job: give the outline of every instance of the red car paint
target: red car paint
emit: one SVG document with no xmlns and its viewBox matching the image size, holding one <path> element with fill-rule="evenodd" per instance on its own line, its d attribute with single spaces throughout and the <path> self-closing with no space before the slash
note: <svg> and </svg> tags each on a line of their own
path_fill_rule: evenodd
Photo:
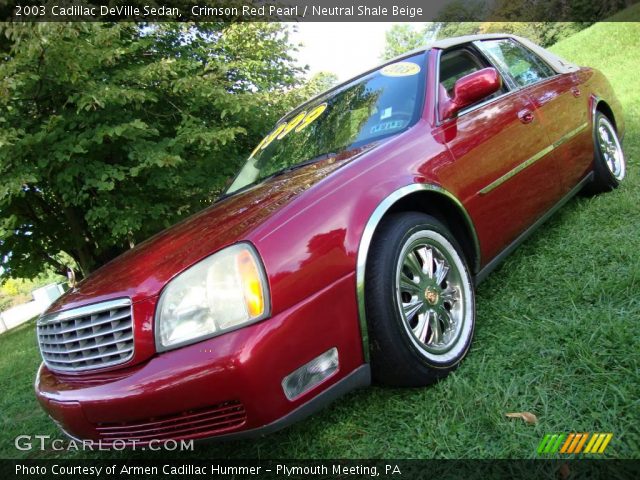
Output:
<svg viewBox="0 0 640 480">
<path fill-rule="evenodd" d="M 475 275 L 590 172 L 593 158 L 592 121 L 596 103 L 601 102 L 611 110 L 621 135 L 624 130 L 620 107 L 608 82 L 598 71 L 587 68 L 557 75 L 523 89 L 513 91 L 462 116 L 445 119 L 438 105 L 437 69 L 441 49 L 432 47 L 427 53 L 425 100 L 421 118 L 407 130 L 370 148 L 343 154 L 272 179 L 230 197 L 150 239 L 98 270 L 50 307 L 48 314 L 121 297 L 131 298 L 134 322 L 135 355 L 124 364 L 88 372 L 60 373 L 41 365 L 35 387 L 39 402 L 70 436 L 86 439 L 126 438 L 126 432 L 161 438 L 200 438 L 254 430 L 276 422 L 331 388 L 367 362 L 358 317 L 356 263 L 365 228 L 379 204 L 401 188 L 417 184 L 435 187 L 418 194 L 426 201 L 448 202 L 449 208 L 458 208 L 455 198 L 467 212 L 477 236 L 478 252 L 469 240 L 467 260 Z M 271 294 L 270 318 L 226 334 L 167 352 L 157 353 L 154 341 L 154 311 L 160 291 L 173 277 L 216 251 L 241 240 L 254 244 L 264 263 Z M 340 352 L 338 373 L 291 402 L 285 397 L 281 386 L 282 378 L 332 346 Z M 555 147 L 530 166 L 484 194 L 482 190 L 550 145 Z M 572 134 L 585 122 L 589 127 Z"/>
</svg>

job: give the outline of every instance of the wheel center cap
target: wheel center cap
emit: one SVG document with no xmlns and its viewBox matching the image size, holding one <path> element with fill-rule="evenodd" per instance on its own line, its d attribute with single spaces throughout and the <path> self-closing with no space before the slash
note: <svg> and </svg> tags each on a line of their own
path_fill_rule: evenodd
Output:
<svg viewBox="0 0 640 480">
<path fill-rule="evenodd" d="M 429 288 L 427 288 L 424 295 L 426 300 L 432 305 L 436 305 L 439 299 L 439 297 L 438 293 L 435 289 Z"/>
</svg>

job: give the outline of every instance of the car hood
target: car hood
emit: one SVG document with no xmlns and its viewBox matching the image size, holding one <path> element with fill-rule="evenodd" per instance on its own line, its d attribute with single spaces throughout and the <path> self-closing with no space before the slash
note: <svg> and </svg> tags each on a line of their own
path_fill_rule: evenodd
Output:
<svg viewBox="0 0 640 480">
<path fill-rule="evenodd" d="M 170 279 L 203 258 L 229 245 L 247 238 L 248 234 L 280 209 L 336 169 L 355 157 L 362 149 L 356 149 L 272 178 L 247 190 L 218 201 L 211 206 L 145 241 L 98 269 L 55 302 L 46 312 L 52 312 L 121 297 L 129 297 L 134 303 L 148 297 L 157 295 Z"/>
</svg>

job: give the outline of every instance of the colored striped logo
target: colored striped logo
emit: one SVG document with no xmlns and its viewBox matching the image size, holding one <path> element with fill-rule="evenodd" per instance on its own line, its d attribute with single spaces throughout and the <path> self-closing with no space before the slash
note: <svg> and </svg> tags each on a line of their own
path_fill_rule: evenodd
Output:
<svg viewBox="0 0 640 480">
<path fill-rule="evenodd" d="M 537 451 L 538 454 L 553 454 L 557 453 L 564 454 L 603 454 L 613 436 L 612 433 L 572 433 L 568 434 L 546 434 L 538 446 Z"/>
</svg>

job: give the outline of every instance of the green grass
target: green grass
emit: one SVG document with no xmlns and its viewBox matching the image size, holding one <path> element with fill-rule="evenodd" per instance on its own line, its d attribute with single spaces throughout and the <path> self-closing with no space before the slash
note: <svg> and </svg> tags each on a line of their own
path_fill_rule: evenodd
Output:
<svg viewBox="0 0 640 480">
<path fill-rule="evenodd" d="M 60 436 L 55 427 L 41 409 L 35 397 L 33 384 L 40 359 L 35 332 L 35 319 L 0 335 L 0 448 L 0 457 L 5 458 L 30 456 L 38 459 L 36 454 L 29 452 L 19 452 L 13 448 L 13 441 L 17 435 L 51 435 L 53 439 Z"/>
<path fill-rule="evenodd" d="M 600 23 L 556 45 L 553 50 L 571 61 L 600 68 L 609 78 L 624 106 L 627 129 L 625 147 L 628 160 L 628 178 L 620 189 L 606 195 L 572 200 L 480 286 L 477 299 L 478 313 L 475 341 L 467 359 L 455 373 L 433 387 L 421 389 L 390 389 L 374 387 L 352 393 L 311 418 L 264 439 L 199 445 L 192 456 L 230 458 L 535 458 L 538 442 L 548 432 L 613 432 L 614 437 L 607 450 L 607 457 L 640 458 L 640 296 L 640 182 L 638 174 L 640 151 L 640 97 L 637 92 L 640 49 L 640 23 Z M 33 325 L 0 336 L 0 362 L 2 430 L 1 457 L 26 456 L 11 447 L 17 434 L 55 434 L 55 429 L 34 400 L 32 382 L 39 361 Z M 505 412 L 533 411 L 540 421 L 535 425 L 505 418 Z M 93 457 L 128 457 L 131 453 L 95 453 Z M 28 456 L 65 456 L 57 452 L 33 453 Z M 640 22 L 640 5 L 628 10 Z M 156 454 L 157 458 L 167 458 L 167 452 Z M 134 454 L 153 458 L 150 452 Z"/>
</svg>

